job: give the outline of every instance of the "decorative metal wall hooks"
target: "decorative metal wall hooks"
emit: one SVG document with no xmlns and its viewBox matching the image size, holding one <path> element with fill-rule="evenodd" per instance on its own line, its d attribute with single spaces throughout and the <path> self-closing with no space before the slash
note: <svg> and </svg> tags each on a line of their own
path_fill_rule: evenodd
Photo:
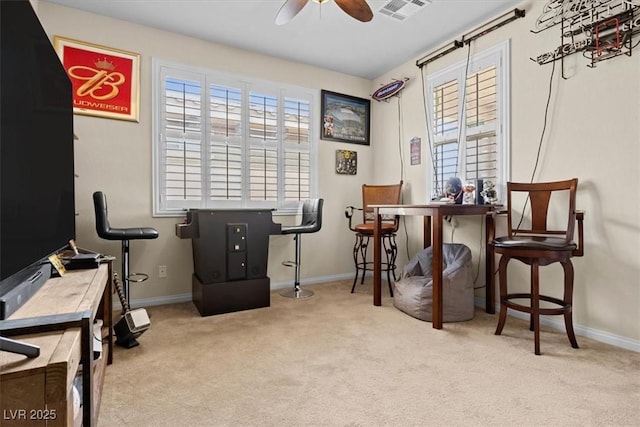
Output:
<svg viewBox="0 0 640 427">
<path fill-rule="evenodd" d="M 566 79 L 564 68 L 564 57 L 580 52 L 590 61 L 588 67 L 593 68 L 599 62 L 623 55 L 631 56 L 634 47 L 633 38 L 638 36 L 640 32 L 640 0 L 549 0 L 535 24 L 536 28 L 530 32 L 537 34 L 560 24 L 561 44 L 554 49 L 543 53 L 531 59 L 541 65 L 547 64 L 561 59 L 562 77 Z"/>
</svg>

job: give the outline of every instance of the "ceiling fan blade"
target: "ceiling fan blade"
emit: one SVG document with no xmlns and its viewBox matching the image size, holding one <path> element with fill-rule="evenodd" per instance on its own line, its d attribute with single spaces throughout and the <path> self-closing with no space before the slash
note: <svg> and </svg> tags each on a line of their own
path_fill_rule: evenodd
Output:
<svg viewBox="0 0 640 427">
<path fill-rule="evenodd" d="M 365 0 L 335 0 L 335 3 L 345 12 L 352 17 L 360 21 L 365 22 L 370 21 L 373 17 L 373 13 L 371 9 Z"/>
<path fill-rule="evenodd" d="M 299 13 L 308 2 L 310 0 L 287 0 L 279 10 L 276 16 L 275 21 L 276 25 L 282 25 L 287 23 Z"/>
</svg>

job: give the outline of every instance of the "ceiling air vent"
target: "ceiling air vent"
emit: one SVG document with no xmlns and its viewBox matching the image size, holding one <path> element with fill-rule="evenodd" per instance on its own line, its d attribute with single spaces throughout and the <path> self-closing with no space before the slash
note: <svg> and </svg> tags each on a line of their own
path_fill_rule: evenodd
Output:
<svg viewBox="0 0 640 427">
<path fill-rule="evenodd" d="M 402 21 L 415 14 L 428 4 L 430 3 L 430 0 L 391 0 L 383 6 L 379 11 L 382 14 L 398 20 Z"/>
</svg>

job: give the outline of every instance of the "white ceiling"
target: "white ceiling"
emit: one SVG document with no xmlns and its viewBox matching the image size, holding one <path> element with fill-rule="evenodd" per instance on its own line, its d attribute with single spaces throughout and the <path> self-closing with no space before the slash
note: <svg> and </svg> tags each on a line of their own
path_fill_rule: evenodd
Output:
<svg viewBox="0 0 640 427">
<path fill-rule="evenodd" d="M 364 24 L 348 16 L 333 1 L 320 5 L 311 1 L 291 22 L 281 26 L 274 25 L 275 17 L 284 0 L 46 0 L 51 2 L 107 16 L 272 56 L 312 65 L 364 78 L 373 79 L 408 61 L 413 60 L 455 39 L 490 19 L 514 8 L 522 0 L 435 0 L 404 21 L 396 20 L 377 12 L 390 0 L 367 0 L 375 15 L 372 21 Z"/>
</svg>

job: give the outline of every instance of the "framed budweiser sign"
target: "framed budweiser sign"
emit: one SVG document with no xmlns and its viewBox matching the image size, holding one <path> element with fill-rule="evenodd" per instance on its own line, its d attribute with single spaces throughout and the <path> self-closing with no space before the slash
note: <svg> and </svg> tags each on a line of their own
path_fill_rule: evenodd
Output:
<svg viewBox="0 0 640 427">
<path fill-rule="evenodd" d="M 54 35 L 54 46 L 72 83 L 74 113 L 105 118 L 133 121 L 138 122 L 139 118 L 139 77 L 140 55 L 135 53 L 61 37 Z"/>
</svg>

